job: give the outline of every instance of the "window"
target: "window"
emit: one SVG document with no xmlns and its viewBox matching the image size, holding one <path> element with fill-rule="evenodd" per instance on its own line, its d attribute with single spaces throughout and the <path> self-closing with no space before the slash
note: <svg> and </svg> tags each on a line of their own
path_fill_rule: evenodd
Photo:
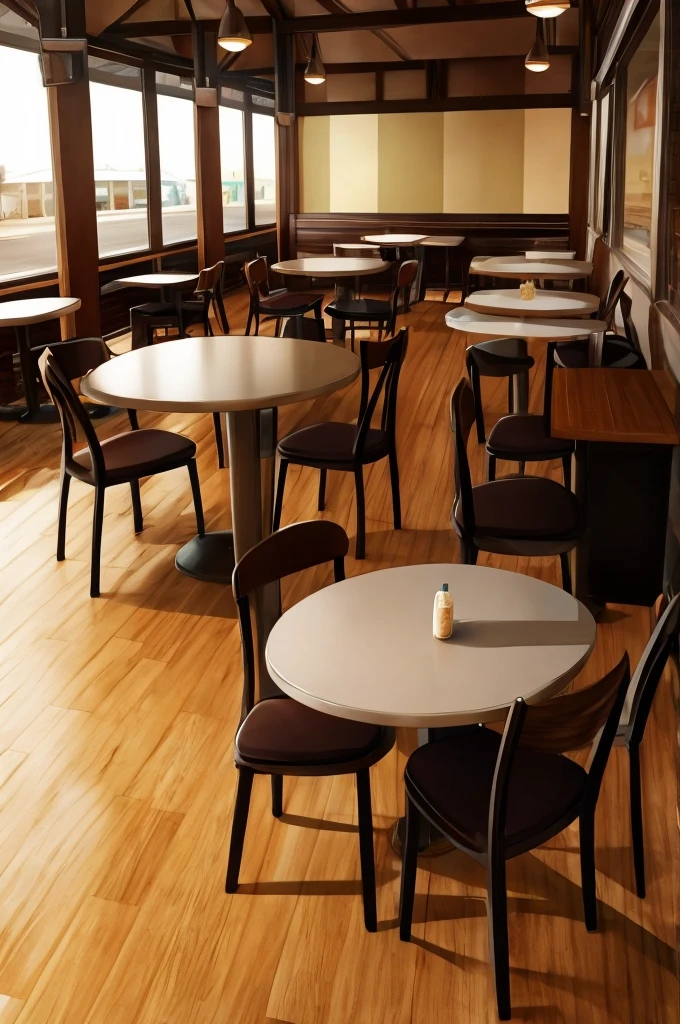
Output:
<svg viewBox="0 0 680 1024">
<path fill-rule="evenodd" d="M 167 245 L 197 238 L 197 232 L 193 84 L 191 80 L 164 73 L 156 73 L 157 86 L 158 124 L 161 175 L 163 244 Z"/>
<path fill-rule="evenodd" d="M 245 229 L 247 225 L 247 211 L 245 191 L 244 162 L 244 116 L 241 110 L 220 105 L 219 113 L 223 215 L 224 233 Z"/>
<path fill-rule="evenodd" d="M 649 275 L 651 265 L 651 233 L 654 204 L 655 155 L 657 114 L 657 98 L 660 38 L 660 19 L 658 14 L 628 63 L 626 77 L 626 122 L 624 180 L 622 194 L 621 244 L 624 251 Z"/>
<path fill-rule="evenodd" d="M 275 148 L 275 122 L 273 116 L 253 113 L 252 120 L 255 216 L 255 225 L 272 224 L 276 218 L 276 197 L 275 193 L 276 171 Z"/>
<path fill-rule="evenodd" d="M 37 53 L 0 44 L 0 281 L 54 272 L 57 265 L 53 191 L 53 175 L 48 113 L 47 93 L 42 83 Z"/>
<path fill-rule="evenodd" d="M 100 257 L 147 249 L 149 245 L 147 210 L 147 189 L 143 102 L 140 69 L 90 56 L 89 63 L 96 206 Z"/>
</svg>

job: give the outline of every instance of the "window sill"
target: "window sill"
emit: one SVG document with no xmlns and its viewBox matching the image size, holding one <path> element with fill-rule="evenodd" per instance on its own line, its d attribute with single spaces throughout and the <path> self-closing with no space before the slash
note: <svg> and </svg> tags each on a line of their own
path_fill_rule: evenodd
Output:
<svg viewBox="0 0 680 1024">
<path fill-rule="evenodd" d="M 620 247 L 612 247 L 612 253 L 619 262 L 627 274 L 639 287 L 645 291 L 651 301 L 652 295 L 651 275 L 649 269 L 643 267 L 632 258 L 629 252 Z"/>
</svg>

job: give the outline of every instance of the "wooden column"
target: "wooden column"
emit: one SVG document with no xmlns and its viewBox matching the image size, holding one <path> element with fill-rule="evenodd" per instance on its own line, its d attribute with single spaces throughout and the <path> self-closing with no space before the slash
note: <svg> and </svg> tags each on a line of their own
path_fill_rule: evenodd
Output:
<svg viewBox="0 0 680 1024">
<path fill-rule="evenodd" d="M 162 215 L 162 194 L 157 102 L 156 73 L 152 65 L 145 64 L 142 70 L 142 78 L 147 186 L 147 209 L 149 240 L 149 247 L 152 252 L 160 252 L 163 246 Z"/>
<path fill-rule="evenodd" d="M 298 209 L 298 169 L 297 136 L 295 117 L 294 36 L 280 33 L 277 22 L 272 21 L 274 48 L 276 104 L 276 181 L 278 258 L 282 260 L 294 257 L 291 217 Z"/>
<path fill-rule="evenodd" d="M 217 55 L 217 37 L 215 31 L 206 31 L 201 23 L 196 23 L 193 31 L 196 90 L 214 89 L 214 105 L 203 105 L 199 94 L 195 109 L 195 138 L 196 160 L 198 263 L 200 269 L 214 264 L 224 258 L 224 242 L 219 119 L 219 105 Z"/>
<path fill-rule="evenodd" d="M 247 231 L 256 231 L 255 212 L 255 190 L 253 144 L 253 125 L 252 121 L 253 111 L 252 96 L 248 91 L 244 91 L 245 100 L 244 121 L 245 191 L 247 209 Z"/>
<path fill-rule="evenodd" d="M 83 80 L 70 84 L 47 88 L 54 173 L 54 191 L 59 287 L 61 295 L 81 298 L 81 309 L 62 321 L 62 336 L 67 337 L 73 334 L 97 336 L 101 335 L 99 264 L 89 83 L 86 64 Z M 68 0 L 66 7 L 68 36 L 75 37 L 84 35 L 85 15 L 84 0 Z M 41 7 L 41 33 L 47 37 L 57 33 L 60 3 L 55 3 L 51 12 Z"/>
<path fill-rule="evenodd" d="M 591 41 L 589 4 L 583 0 L 579 0 L 580 44 L 578 57 L 572 57 L 572 109 L 570 165 L 569 215 L 570 248 L 576 251 L 577 259 L 584 259 L 586 254 L 590 175 L 590 117 L 591 105 L 589 92 L 591 75 Z"/>
</svg>

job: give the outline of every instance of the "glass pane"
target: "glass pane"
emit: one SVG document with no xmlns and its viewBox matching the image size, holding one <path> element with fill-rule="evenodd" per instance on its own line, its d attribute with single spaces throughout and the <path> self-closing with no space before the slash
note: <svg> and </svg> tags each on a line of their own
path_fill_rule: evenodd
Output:
<svg viewBox="0 0 680 1024">
<path fill-rule="evenodd" d="M 0 45 L 0 281 L 53 272 L 57 266 L 53 195 L 53 177 L 47 101 L 47 92 L 42 83 L 37 54 Z"/>
<path fill-rule="evenodd" d="M 247 228 L 247 212 L 245 198 L 244 167 L 244 124 L 242 111 L 220 105 L 219 112 L 223 213 L 224 233 Z"/>
<path fill-rule="evenodd" d="M 149 246 L 148 226 L 146 206 L 146 174 L 143 106 L 140 69 L 90 57 L 90 88 L 99 252 L 101 257 L 145 249 Z M 133 203 L 133 193 L 144 198 L 143 202 Z"/>
<path fill-rule="evenodd" d="M 276 203 L 275 190 L 276 172 L 275 149 L 275 122 L 272 116 L 252 113 L 253 133 L 253 157 L 255 198 L 255 225 L 274 223 L 276 217 Z"/>
<path fill-rule="evenodd" d="M 654 179 L 654 152 L 655 148 L 660 34 L 660 21 L 658 15 L 628 64 L 627 73 L 626 145 L 623 222 L 623 248 L 643 267 L 649 271 Z"/>
<path fill-rule="evenodd" d="M 194 142 L 194 109 L 192 92 L 183 80 L 174 75 L 157 75 L 159 140 L 161 173 L 163 243 L 166 245 L 197 238 L 195 147 Z"/>
</svg>

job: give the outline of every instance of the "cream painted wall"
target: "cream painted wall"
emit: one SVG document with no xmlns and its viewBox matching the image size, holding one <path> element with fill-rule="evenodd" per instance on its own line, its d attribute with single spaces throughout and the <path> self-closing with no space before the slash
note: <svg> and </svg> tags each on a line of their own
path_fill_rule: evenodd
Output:
<svg viewBox="0 0 680 1024">
<path fill-rule="evenodd" d="M 569 213 L 569 180 L 570 158 L 571 112 L 568 108 L 530 109 L 525 110 L 523 212 L 528 213 Z"/>
<path fill-rule="evenodd" d="M 378 114 L 368 115 L 333 115 L 330 119 L 330 212 L 378 212 Z"/>
<path fill-rule="evenodd" d="M 443 211 L 449 213 L 517 213 L 523 211 L 524 167 L 524 110 L 504 110 L 500 111 L 450 111 L 444 113 L 443 166 Z"/>
<path fill-rule="evenodd" d="M 300 207 L 302 212 L 310 212 L 321 213 L 330 212 L 330 116 L 325 116 L 301 118 L 298 123 L 299 129 Z"/>
<path fill-rule="evenodd" d="M 378 133 L 378 212 L 397 213 L 442 213 L 443 206 L 443 113 L 380 115 Z"/>
</svg>

